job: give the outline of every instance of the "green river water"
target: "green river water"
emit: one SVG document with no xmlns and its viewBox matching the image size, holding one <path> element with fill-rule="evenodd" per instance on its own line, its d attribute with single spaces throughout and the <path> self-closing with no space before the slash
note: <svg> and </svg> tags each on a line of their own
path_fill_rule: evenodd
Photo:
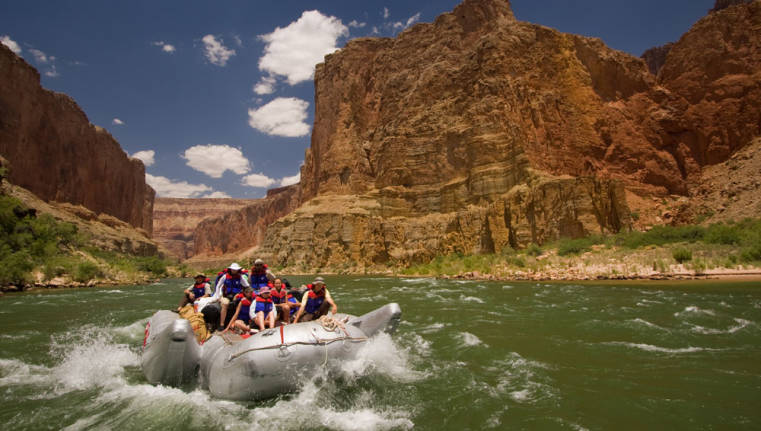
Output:
<svg viewBox="0 0 761 431">
<path fill-rule="evenodd" d="M 397 334 L 380 336 L 365 346 L 359 357 L 332 371 L 306 379 L 301 391 L 265 401 L 244 403 L 219 400 L 192 386 L 179 389 L 147 384 L 139 368 L 144 325 L 156 309 L 174 307 L 189 280 L 166 280 L 152 285 L 70 290 L 38 291 L 0 296 L 0 422 L 5 430 L 69 429 L 169 430 L 326 429 L 354 430 L 385 429 L 459 430 L 470 429 L 761 429 L 761 283 L 563 284 L 449 281 L 426 279 L 327 277 L 327 283 L 341 311 L 359 315 L 391 301 L 401 304 L 403 315 Z M 306 277 L 291 277 L 293 284 L 307 281 Z"/>
</svg>

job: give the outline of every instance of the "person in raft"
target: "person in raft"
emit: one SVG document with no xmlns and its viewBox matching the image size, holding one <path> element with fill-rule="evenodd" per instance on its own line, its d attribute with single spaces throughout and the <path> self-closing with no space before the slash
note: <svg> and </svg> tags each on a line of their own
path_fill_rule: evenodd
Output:
<svg viewBox="0 0 761 431">
<path fill-rule="evenodd" d="M 242 274 L 240 265 L 236 263 L 232 263 L 228 268 L 227 273 L 219 279 L 218 283 L 215 288 L 215 292 L 213 296 L 215 301 L 219 301 L 221 305 L 220 320 L 219 327 L 224 327 L 225 321 L 230 303 L 235 301 L 238 294 L 242 293 L 245 288 L 251 287 L 246 277 Z"/>
<path fill-rule="evenodd" d="M 277 316 L 276 320 L 285 324 L 289 323 L 299 306 L 298 300 L 289 293 L 281 279 L 275 279 L 274 283 L 270 286 L 272 299 L 277 311 Z"/>
<path fill-rule="evenodd" d="M 254 264 L 249 273 L 249 280 L 252 287 L 257 294 L 262 287 L 269 285 L 275 280 L 275 276 L 268 268 L 262 259 L 257 258 L 254 263 Z"/>
<path fill-rule="evenodd" d="M 255 309 L 253 313 L 254 323 L 258 326 L 260 331 L 263 331 L 266 323 L 269 328 L 274 328 L 275 324 L 275 318 L 274 305 L 271 296 L 270 287 L 266 286 L 261 288 L 259 293 L 255 299 Z"/>
<path fill-rule="evenodd" d="M 334 315 L 337 311 L 337 307 L 325 285 L 325 283 L 322 277 L 317 277 L 312 284 L 307 284 L 307 290 L 303 296 L 300 307 L 294 318 L 293 323 L 304 322 L 314 320 L 328 313 L 328 309 Z"/>
<path fill-rule="evenodd" d="M 203 274 L 198 273 L 195 277 L 194 285 L 185 289 L 183 297 L 179 305 L 178 310 L 188 304 L 193 304 L 196 299 L 211 296 L 211 288 L 209 282 L 210 280 Z"/>
<path fill-rule="evenodd" d="M 251 331 L 251 321 L 252 311 L 251 307 L 254 302 L 254 293 L 252 287 L 246 287 L 241 294 L 236 295 L 236 299 L 238 304 L 235 312 L 231 319 L 229 324 L 223 332 L 229 331 L 231 329 L 236 329 L 244 333 Z"/>
</svg>

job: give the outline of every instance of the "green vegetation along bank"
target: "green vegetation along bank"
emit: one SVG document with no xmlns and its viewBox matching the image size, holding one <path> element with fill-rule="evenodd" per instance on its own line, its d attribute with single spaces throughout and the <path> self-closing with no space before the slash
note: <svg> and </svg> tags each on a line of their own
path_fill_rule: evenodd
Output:
<svg viewBox="0 0 761 431">
<path fill-rule="evenodd" d="M 741 221 L 708 225 L 657 226 L 646 232 L 629 232 L 608 236 L 592 236 L 583 238 L 561 240 L 541 247 L 533 244 L 523 250 L 506 249 L 502 254 L 467 255 L 459 254 L 440 256 L 425 264 L 420 264 L 401 270 L 403 275 L 498 279 L 551 280 L 564 280 L 670 278 L 685 278 L 709 276 L 761 275 L 761 219 L 746 219 Z"/>
<path fill-rule="evenodd" d="M 57 220 L 49 214 L 39 214 L 14 197 L 0 194 L 0 290 L 21 290 L 34 286 L 82 286 L 98 284 L 121 284 L 144 282 L 176 273 L 177 269 L 171 267 L 169 262 L 158 256 L 136 256 L 102 249 L 93 245 L 90 237 L 74 224 Z"/>
</svg>

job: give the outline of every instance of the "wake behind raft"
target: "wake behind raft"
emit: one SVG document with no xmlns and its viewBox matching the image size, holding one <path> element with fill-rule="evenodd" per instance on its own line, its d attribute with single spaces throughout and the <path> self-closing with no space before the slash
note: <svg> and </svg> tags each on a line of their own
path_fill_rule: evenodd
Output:
<svg viewBox="0 0 761 431">
<path fill-rule="evenodd" d="M 142 361 L 142 369 L 149 383 L 175 386 L 196 381 L 215 397 L 231 400 L 258 400 L 299 389 L 305 372 L 316 371 L 318 368 L 354 358 L 361 347 L 373 336 L 381 332 L 394 333 L 402 312 L 398 304 L 391 303 L 358 317 L 340 313 L 326 319 L 287 325 L 265 330 L 245 339 L 232 333 L 217 333 L 199 345 L 189 321 L 179 318 L 177 314 L 166 310 L 157 311 L 147 322 Z"/>
</svg>

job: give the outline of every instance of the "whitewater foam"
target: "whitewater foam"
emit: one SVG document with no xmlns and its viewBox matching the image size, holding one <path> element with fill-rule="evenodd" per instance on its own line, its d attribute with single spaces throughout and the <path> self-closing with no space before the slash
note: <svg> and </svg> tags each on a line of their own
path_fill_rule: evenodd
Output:
<svg viewBox="0 0 761 431">
<path fill-rule="evenodd" d="M 461 295 L 460 297 L 460 301 L 467 302 L 472 302 L 482 304 L 485 302 L 480 298 L 471 296 L 467 296 Z"/>
<path fill-rule="evenodd" d="M 753 322 L 744 319 L 736 318 L 734 320 L 737 324 L 726 329 L 722 329 L 708 328 L 698 325 L 692 325 L 691 331 L 697 333 L 705 335 L 710 335 L 731 334 L 735 333 L 753 324 Z"/>
<path fill-rule="evenodd" d="M 683 348 L 669 348 L 642 343 L 620 342 L 607 342 L 601 344 L 610 345 L 622 346 L 649 352 L 673 354 L 680 354 L 693 353 L 707 351 L 716 351 L 720 349 L 715 349 L 700 347 L 695 347 L 691 346 Z"/>
<path fill-rule="evenodd" d="M 0 359 L 0 387 L 20 385 L 33 385 L 44 384 L 48 382 L 50 378 L 50 369 L 45 366 L 30 364 L 14 359 Z"/>
<path fill-rule="evenodd" d="M 553 386 L 551 381 L 544 371 L 550 368 L 547 364 L 527 359 L 516 352 L 511 352 L 506 359 L 495 361 L 493 366 L 487 367 L 488 371 L 499 373 L 498 382 L 496 388 L 499 394 L 505 394 L 512 401 L 518 403 L 536 403 L 546 399 L 555 398 L 557 390 Z"/>
<path fill-rule="evenodd" d="M 443 323 L 434 323 L 429 325 L 418 328 L 418 332 L 425 334 L 433 333 L 439 331 L 447 326 Z"/>
<path fill-rule="evenodd" d="M 641 318 L 636 318 L 632 320 L 629 321 L 639 324 L 652 328 L 667 332 L 671 332 L 672 331 L 668 329 L 652 323 L 648 321 Z"/>
<path fill-rule="evenodd" d="M 51 337 L 50 355 L 61 361 L 51 370 L 56 382 L 56 391 L 60 393 L 97 387 L 105 387 L 124 384 L 124 368 L 128 366 L 137 366 L 140 362 L 138 354 L 131 350 L 127 344 L 118 344 L 113 342 L 113 337 L 108 328 L 104 328 L 88 325 L 77 330 Z"/>
<path fill-rule="evenodd" d="M 351 380 L 370 374 L 379 374 L 390 378 L 395 381 L 408 383 L 419 380 L 427 376 L 427 374 L 413 369 L 410 363 L 409 352 L 396 346 L 389 334 L 381 333 L 374 337 L 360 348 L 355 358 L 340 364 L 340 371 L 343 376 Z"/>
<path fill-rule="evenodd" d="M 688 306 L 681 312 L 674 313 L 674 317 L 679 317 L 685 314 L 693 314 L 697 315 L 702 314 L 704 315 L 715 316 L 715 311 L 708 309 L 701 309 L 700 307 L 691 305 L 692 306 Z"/>
<path fill-rule="evenodd" d="M 461 344 L 465 347 L 470 347 L 479 345 L 483 345 L 488 348 L 488 345 L 484 344 L 477 336 L 471 333 L 467 332 L 461 332 L 457 335 L 461 338 Z"/>
</svg>

